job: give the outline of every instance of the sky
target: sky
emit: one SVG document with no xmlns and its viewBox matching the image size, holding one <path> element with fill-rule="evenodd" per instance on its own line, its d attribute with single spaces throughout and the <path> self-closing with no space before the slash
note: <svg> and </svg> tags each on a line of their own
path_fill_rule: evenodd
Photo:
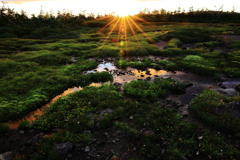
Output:
<svg viewBox="0 0 240 160">
<path fill-rule="evenodd" d="M 150 10 L 155 10 L 155 9 L 159 10 L 163 8 L 168 11 L 174 11 L 179 7 L 187 12 L 192 5 L 195 11 L 202 8 L 212 10 L 217 10 L 223 6 L 223 11 L 232 11 L 234 6 L 236 12 L 240 12 L 240 6 L 239 4 L 240 0 L 220 0 L 216 1 L 210 0 L 4 0 L 5 7 L 14 8 L 15 11 L 19 12 L 22 10 L 26 11 L 28 15 L 34 14 L 39 15 L 41 8 L 45 12 L 50 12 L 57 13 L 57 11 L 70 11 L 74 14 L 77 14 L 85 12 L 86 13 L 92 13 L 96 14 L 99 13 L 101 14 L 114 12 L 121 15 L 129 15 L 137 14 L 141 10 L 147 8 Z M 4 4 L 0 4 L 1 7 Z"/>
</svg>

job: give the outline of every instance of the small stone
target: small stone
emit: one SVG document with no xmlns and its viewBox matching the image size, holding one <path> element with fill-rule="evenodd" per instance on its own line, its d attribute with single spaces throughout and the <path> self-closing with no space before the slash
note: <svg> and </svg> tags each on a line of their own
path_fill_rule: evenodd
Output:
<svg viewBox="0 0 240 160">
<path fill-rule="evenodd" d="M 152 130 L 145 130 L 147 131 L 143 131 L 143 134 L 147 136 L 150 136 L 155 135 L 154 131 Z"/>
<path fill-rule="evenodd" d="M 190 94 L 193 96 L 197 96 L 197 94 L 195 93 Z"/>
<path fill-rule="evenodd" d="M 85 151 L 85 152 L 89 152 L 90 150 L 90 146 L 86 146 Z"/>
<path fill-rule="evenodd" d="M 108 133 L 106 132 L 103 134 L 105 135 L 109 138 L 110 137 Z"/>
<path fill-rule="evenodd" d="M 117 131 L 115 132 L 119 134 L 123 132 L 121 130 L 117 130 Z"/>
<path fill-rule="evenodd" d="M 133 120 L 133 116 L 129 116 L 131 117 L 128 119 Z"/>
<path fill-rule="evenodd" d="M 19 131 L 20 134 L 24 134 L 24 131 L 22 130 Z"/>
<path fill-rule="evenodd" d="M 70 153 L 69 152 L 67 156 L 68 158 L 72 157 L 72 154 Z"/>
</svg>

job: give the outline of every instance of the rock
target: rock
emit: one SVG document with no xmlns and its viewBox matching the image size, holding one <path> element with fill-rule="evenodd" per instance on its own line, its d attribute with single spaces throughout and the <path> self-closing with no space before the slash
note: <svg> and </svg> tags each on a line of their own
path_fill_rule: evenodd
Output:
<svg viewBox="0 0 240 160">
<path fill-rule="evenodd" d="M 113 85 L 116 86 L 120 91 L 122 84 L 121 83 L 115 82 Z"/>
<path fill-rule="evenodd" d="M 56 145 L 52 146 L 52 149 L 56 151 L 59 155 L 65 158 L 67 156 L 68 152 L 72 150 L 73 146 L 73 144 L 69 142 L 65 142 L 67 143 L 55 144 Z"/>
<path fill-rule="evenodd" d="M 228 108 L 239 109 L 240 108 L 240 104 L 237 102 L 233 102 L 229 103 L 226 107 Z"/>
<path fill-rule="evenodd" d="M 130 116 L 129 119 L 132 120 L 133 120 L 133 116 Z"/>
<path fill-rule="evenodd" d="M 240 91 L 240 83 L 236 85 L 235 88 L 237 91 Z"/>
<path fill-rule="evenodd" d="M 41 140 L 45 138 L 46 135 L 44 133 L 40 133 L 38 134 L 28 141 L 28 143 L 33 145 L 34 144 L 35 144 Z"/>
<path fill-rule="evenodd" d="M 90 150 L 90 146 L 86 146 L 85 151 L 85 152 L 89 152 Z"/>
<path fill-rule="evenodd" d="M 110 137 L 108 133 L 106 132 L 103 134 L 107 136 L 108 139 Z"/>
<path fill-rule="evenodd" d="M 190 94 L 193 96 L 197 96 L 197 94 L 195 93 Z"/>
<path fill-rule="evenodd" d="M 150 136 L 155 135 L 155 132 L 153 130 L 149 129 L 148 130 L 144 130 L 142 133 L 146 136 Z"/>
<path fill-rule="evenodd" d="M 20 134 L 24 134 L 24 131 L 22 130 L 19 131 Z"/>
<path fill-rule="evenodd" d="M 10 152 L 7 152 L 0 154 L 0 160 L 11 160 L 13 156 L 13 153 L 9 151 Z"/>
<path fill-rule="evenodd" d="M 227 87 L 223 85 L 222 84 L 221 88 L 226 89 Z"/>
<path fill-rule="evenodd" d="M 147 77 L 146 80 L 150 81 L 151 79 L 151 77 Z"/>
<path fill-rule="evenodd" d="M 68 158 L 72 157 L 72 154 L 70 153 L 69 152 L 67 156 Z"/>
<path fill-rule="evenodd" d="M 176 83 L 175 83 L 171 86 L 173 86 L 173 90 L 178 94 L 182 94 L 186 93 L 186 89 L 183 85 Z"/>
</svg>

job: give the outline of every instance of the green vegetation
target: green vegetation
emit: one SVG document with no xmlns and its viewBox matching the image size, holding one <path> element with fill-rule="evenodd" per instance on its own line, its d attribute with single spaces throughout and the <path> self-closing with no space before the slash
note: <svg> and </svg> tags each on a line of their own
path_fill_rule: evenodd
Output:
<svg viewBox="0 0 240 160">
<path fill-rule="evenodd" d="M 130 66 L 141 70 L 146 69 L 149 67 L 153 66 L 152 60 L 149 58 L 145 58 L 140 61 L 137 60 L 133 58 L 134 59 L 132 59 L 126 64 Z"/>
<path fill-rule="evenodd" d="M 173 31 L 167 33 L 159 37 L 163 40 L 168 41 L 174 38 L 177 38 L 178 40 L 175 39 L 169 42 L 173 43 L 180 45 L 182 41 L 182 43 L 191 43 L 202 42 L 210 40 L 210 36 L 208 31 L 207 30 L 198 28 L 192 28 L 190 27 L 186 28 L 180 28 Z"/>
<path fill-rule="evenodd" d="M 127 62 L 122 58 L 121 58 L 117 61 L 116 66 L 119 68 L 126 68 Z"/>
<path fill-rule="evenodd" d="M 173 38 L 173 40 L 172 38 L 164 48 L 166 49 L 169 48 L 176 48 L 180 47 L 182 43 L 179 39 L 175 38 Z"/>
<path fill-rule="evenodd" d="M 40 116 L 38 120 L 33 123 L 32 127 L 43 131 L 53 128 L 58 128 L 58 132 L 47 137 L 36 146 L 34 159 L 48 158 L 53 154 L 50 148 L 53 144 L 65 142 L 81 143 L 84 146 L 89 145 L 92 141 L 92 137 L 95 130 L 110 128 L 113 132 L 120 129 L 128 138 L 141 142 L 141 154 L 147 158 L 156 158 L 160 156 L 168 157 L 170 159 L 175 159 L 181 157 L 189 158 L 195 155 L 196 151 L 198 151 L 203 155 L 208 155 L 215 159 L 222 158 L 227 159 L 231 157 L 238 157 L 239 151 L 227 143 L 222 135 L 217 133 L 211 133 L 207 130 L 199 129 L 197 124 L 189 122 L 170 108 L 167 109 L 154 99 L 153 104 L 145 103 L 140 103 L 136 101 L 124 101 L 120 93 L 118 93 L 115 87 L 111 85 L 104 85 L 100 87 L 87 87 L 80 91 L 71 94 L 65 97 L 58 99 L 56 103 L 52 104 L 51 107 L 46 109 L 44 116 Z M 104 111 L 111 110 L 110 112 L 102 114 L 98 111 Z M 127 120 L 130 115 L 134 117 L 132 121 Z M 161 78 L 162 83 L 166 84 L 168 80 L 162 80 Z M 214 105 L 216 102 L 211 102 L 208 106 Z M 199 149 L 199 142 L 201 146 Z M 222 153 L 220 157 L 219 152 Z M 136 81 L 130 83 L 136 83 Z"/>
<path fill-rule="evenodd" d="M 200 56 L 194 55 L 189 55 L 183 58 L 181 58 L 179 57 L 174 59 L 173 62 L 176 64 L 180 67 L 186 69 L 184 70 L 189 70 L 196 73 L 204 75 L 215 75 L 213 74 L 217 72 L 216 66 L 216 62 L 214 61 L 212 61 L 206 60 Z"/>
<path fill-rule="evenodd" d="M 233 104 L 237 103 L 236 104 L 240 102 L 240 98 L 238 97 L 229 98 L 219 94 L 219 93 L 209 90 L 205 90 L 200 95 L 193 99 L 191 107 L 191 111 L 198 117 L 208 124 L 217 128 L 223 131 L 227 131 L 232 133 L 233 134 L 238 134 L 240 133 L 239 122 L 239 118 L 234 115 L 234 112 L 231 111 L 231 109 L 237 109 L 235 105 Z"/>
<path fill-rule="evenodd" d="M 168 92 L 166 91 L 174 90 L 174 85 L 172 84 L 176 84 L 178 83 L 184 87 L 184 85 L 179 83 L 172 79 L 164 79 L 160 78 L 158 79 L 154 79 L 154 82 L 144 81 L 132 81 L 124 86 L 125 93 L 130 96 L 136 97 L 137 98 L 141 101 L 148 102 L 156 101 L 157 99 L 158 98 L 163 96 Z"/>
<path fill-rule="evenodd" d="M 164 68 L 164 69 L 173 71 L 177 69 L 177 67 L 175 63 L 169 61 L 163 60 L 158 60 L 158 62 L 156 62 Z"/>
<path fill-rule="evenodd" d="M 239 143 L 240 133 L 238 111 L 231 107 L 240 103 L 239 97 L 226 97 L 210 90 L 204 91 L 193 99 L 190 109 L 194 116 L 210 127 L 211 131 L 207 129 L 189 121 L 175 111 L 179 109 L 172 103 L 162 103 L 168 94 L 176 94 L 183 93 L 182 89 L 186 89 L 186 84 L 174 80 L 170 78 L 155 78 L 148 81 L 144 80 L 132 81 L 124 84 L 123 91 L 113 85 L 103 85 L 99 87 L 88 86 L 93 83 L 113 82 L 113 76 L 110 71 L 103 72 L 85 73 L 96 68 L 99 62 L 111 57 L 118 68 L 124 69 L 129 66 L 141 70 L 147 70 L 148 68 L 163 69 L 170 71 L 176 71 L 183 70 L 210 76 L 220 82 L 224 76 L 240 77 L 240 40 L 228 39 L 223 35 L 232 33 L 239 34 L 239 23 L 215 23 L 219 22 L 239 22 L 239 13 L 232 12 L 226 13 L 220 10 L 215 12 L 205 11 L 191 11 L 187 13 L 178 11 L 173 14 L 164 10 L 152 12 L 141 11 L 138 16 L 153 23 L 146 23 L 132 17 L 138 26 L 143 30 L 144 34 L 135 26 L 126 26 L 126 32 L 127 36 L 125 40 L 119 40 L 119 26 L 112 30 L 111 26 L 104 28 L 115 17 L 111 15 L 97 16 L 104 19 L 99 21 L 90 21 L 96 19 L 94 15 L 86 15 L 81 13 L 76 16 L 66 12 L 60 13 L 56 16 L 42 13 L 37 16 L 28 17 L 25 12 L 17 13 L 2 6 L 0 22 L 0 129 L 1 138 L 0 153 L 12 150 L 14 151 L 14 159 L 63 159 L 52 147 L 54 144 L 69 142 L 80 144 L 84 147 L 95 145 L 99 132 L 106 131 L 114 134 L 120 134 L 125 139 L 138 142 L 137 151 L 138 157 L 132 157 L 128 159 L 195 159 L 197 155 L 204 159 L 236 159 L 240 158 Z M 42 132 L 48 134 L 36 144 L 21 143 L 15 140 L 12 147 L 11 138 L 13 133 L 4 122 L 16 120 L 23 117 L 30 112 L 44 105 L 57 95 L 74 86 L 80 86 L 84 88 L 61 98 L 44 110 L 44 115 L 36 116 L 37 120 L 32 122 L 24 121 L 19 126 L 18 130 Z M 230 142 L 223 136 L 222 131 L 232 134 L 237 141 Z M 169 43 L 160 49 L 155 45 L 161 40 Z M 193 21 L 210 23 L 188 23 Z M 211 36 L 216 34 L 222 36 Z"/>
</svg>

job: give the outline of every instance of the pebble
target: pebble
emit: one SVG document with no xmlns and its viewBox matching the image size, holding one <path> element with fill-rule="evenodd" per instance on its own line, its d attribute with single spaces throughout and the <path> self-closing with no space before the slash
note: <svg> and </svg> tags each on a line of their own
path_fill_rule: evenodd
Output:
<svg viewBox="0 0 240 160">
<path fill-rule="evenodd" d="M 90 150 L 90 146 L 86 146 L 85 151 L 85 152 L 89 152 Z"/>
</svg>

